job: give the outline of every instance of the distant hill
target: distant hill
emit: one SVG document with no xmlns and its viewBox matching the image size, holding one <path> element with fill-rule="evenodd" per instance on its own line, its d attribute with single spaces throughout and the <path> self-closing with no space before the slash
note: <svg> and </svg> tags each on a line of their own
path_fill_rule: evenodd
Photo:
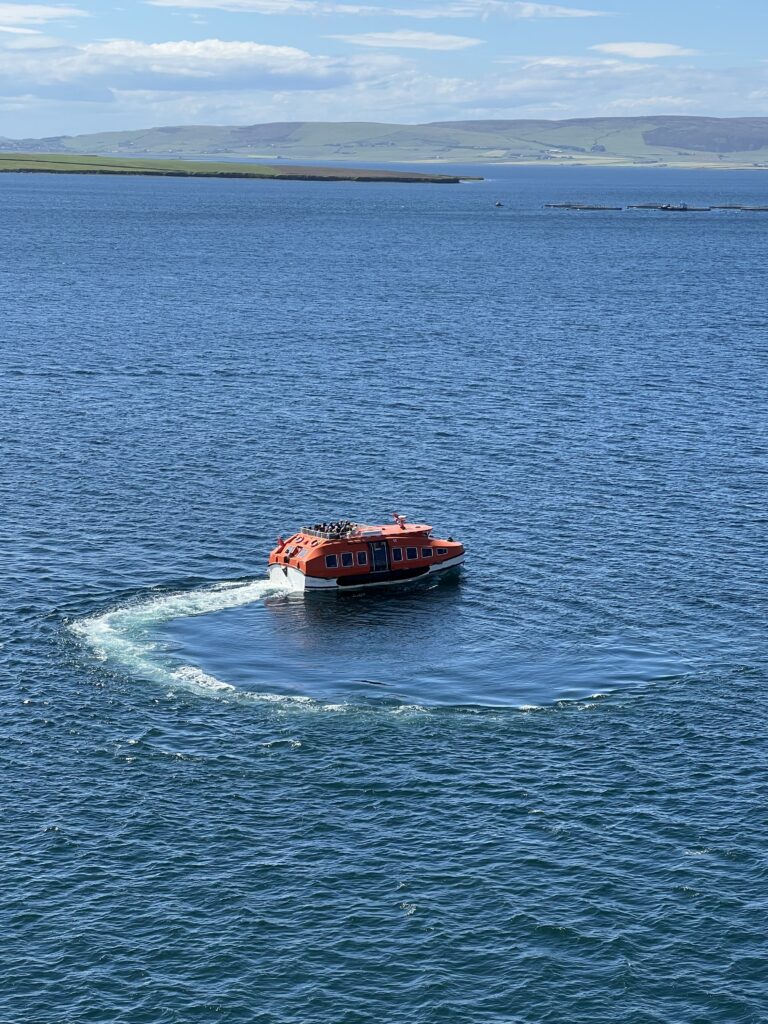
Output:
<svg viewBox="0 0 768 1024">
<path fill-rule="evenodd" d="M 159 127 L 143 130 L 19 140 L 0 139 L 0 151 L 188 158 L 213 156 L 297 161 L 316 160 L 391 163 L 434 161 L 457 163 L 530 162 L 663 165 L 768 166 L 768 118 L 719 118 L 676 116 L 574 119 L 561 121 L 539 120 L 470 120 L 407 125 L 366 122 L 281 122 L 232 127 L 202 126 Z"/>
</svg>

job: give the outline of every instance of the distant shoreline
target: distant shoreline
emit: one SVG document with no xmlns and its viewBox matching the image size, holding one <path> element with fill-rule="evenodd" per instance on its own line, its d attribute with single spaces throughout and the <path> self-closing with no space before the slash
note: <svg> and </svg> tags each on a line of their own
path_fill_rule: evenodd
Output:
<svg viewBox="0 0 768 1024">
<path fill-rule="evenodd" d="M 715 118 L 709 116 L 657 115 L 554 119 L 472 119 L 411 124 L 356 121 L 299 121 L 230 125 L 171 125 L 23 139 L 0 138 L 0 152 L 86 157 L 97 155 L 113 160 L 138 158 L 159 161 L 239 162 L 264 161 L 276 175 L 285 169 L 285 163 L 299 165 L 313 173 L 317 164 L 336 167 L 346 180 L 344 167 L 384 169 L 395 165 L 410 172 L 411 167 L 469 170 L 470 165 L 537 166 L 641 167 L 703 169 L 768 170 L 768 117 Z"/>
<path fill-rule="evenodd" d="M 310 167 L 278 168 L 268 165 L 240 165 L 232 163 L 209 163 L 175 160 L 159 160 L 47 154 L 0 153 L 0 173 L 37 173 L 128 176 L 215 178 L 298 181 L 381 183 L 458 184 L 464 181 L 483 179 L 467 176 L 447 175 L 397 171 Z"/>
<path fill-rule="evenodd" d="M 522 160 L 498 160 L 477 164 L 483 168 L 498 167 L 545 168 L 549 167 L 609 170 L 613 169 L 662 170 L 679 170 L 748 171 L 763 172 L 768 171 L 768 165 L 743 163 L 713 163 L 703 162 L 699 163 L 628 161 L 623 162 L 612 160 L 599 161 L 575 160 L 539 160 L 533 159 L 528 161 Z M 408 162 L 426 166 L 436 166 L 460 161 L 448 161 L 423 159 Z"/>
</svg>

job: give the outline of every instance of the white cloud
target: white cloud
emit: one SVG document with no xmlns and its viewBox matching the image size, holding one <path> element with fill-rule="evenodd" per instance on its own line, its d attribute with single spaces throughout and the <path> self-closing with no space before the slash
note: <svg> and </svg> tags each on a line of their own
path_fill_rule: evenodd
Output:
<svg viewBox="0 0 768 1024">
<path fill-rule="evenodd" d="M 59 48 L 63 45 L 65 45 L 61 39 L 35 31 L 21 35 L 16 35 L 9 41 L 2 43 L 2 49 L 7 50 L 35 50 L 55 48 Z"/>
<path fill-rule="evenodd" d="M 6 26 L 21 26 L 43 24 L 56 20 L 85 16 L 87 12 L 74 7 L 31 4 L 0 3 L 0 23 Z"/>
<path fill-rule="evenodd" d="M 194 41 L 185 40 L 157 43 L 148 43 L 126 39 L 115 39 L 94 43 L 83 44 L 80 51 L 84 61 L 92 61 L 96 68 L 106 65 L 116 67 L 128 66 L 133 69 L 160 73 L 188 75 L 193 77 L 208 76 L 227 69 L 259 67 L 282 73 L 301 68 L 304 72 L 313 61 L 310 53 L 293 47 L 266 45 L 253 42 L 224 41 L 217 39 Z M 315 67 L 322 67 L 323 61 L 315 61 Z"/>
<path fill-rule="evenodd" d="M 516 3 L 502 4 L 501 7 L 509 9 L 508 13 L 515 17 L 522 18 L 587 18 L 605 16 L 608 12 L 559 6 L 559 5 L 518 2 Z"/>
<path fill-rule="evenodd" d="M 464 49 L 480 44 L 483 40 L 463 36 L 404 30 L 389 32 L 376 32 L 361 34 L 329 36 L 332 38 L 367 47 L 429 50 L 434 51 L 452 51 Z"/>
<path fill-rule="evenodd" d="M 215 9 L 238 13 L 251 13 L 265 15 L 327 15 L 340 14 L 350 16 L 394 16 L 428 20 L 440 18 L 485 18 L 496 15 L 517 19 L 561 18 L 588 18 L 602 16 L 608 12 L 548 4 L 533 3 L 516 0 L 455 0 L 428 6 L 402 8 L 338 2 L 331 0 L 145 0 L 149 5 L 190 9 Z"/>
<path fill-rule="evenodd" d="M 436 75 L 418 66 L 418 51 L 363 52 L 341 56 L 315 54 L 296 47 L 272 46 L 254 41 L 178 40 L 155 43 L 120 38 L 73 45 L 45 37 L 45 50 L 18 46 L 44 38 L 40 35 L 10 34 L 0 41 L 0 108 L 3 112 L 3 134 L 18 137 L 76 131 L 139 128 L 152 124 L 251 124 L 265 121 L 346 120 L 401 122 L 495 118 L 566 118 L 641 113 L 692 113 L 721 116 L 762 116 L 768 94 L 768 66 L 760 63 L 740 68 L 698 67 L 695 62 L 643 60 L 594 52 L 589 56 L 525 56 L 473 73 L 467 60 L 453 62 L 452 75 Z"/>
<path fill-rule="evenodd" d="M 648 59 L 668 57 L 697 56 L 699 51 L 680 47 L 674 44 L 662 43 L 634 42 L 619 42 L 594 45 L 590 49 L 599 52 L 638 59 Z"/>
<path fill-rule="evenodd" d="M 295 15 L 325 13 L 332 13 L 332 8 L 340 6 L 343 11 L 347 5 L 337 5 L 321 3 L 317 0 L 145 0 L 150 6 L 201 9 L 213 9 L 241 13 L 251 13 L 267 15 Z M 356 8 L 351 8 L 347 13 L 356 13 Z"/>
<path fill-rule="evenodd" d="M 652 114 L 662 110 L 666 111 L 673 110 L 678 113 L 686 111 L 695 110 L 699 105 L 698 101 L 690 97 L 681 96 L 654 95 L 645 97 L 629 98 L 620 98 L 613 101 L 608 105 L 608 112 L 618 115 L 624 113 L 634 113 L 640 116 L 644 114 Z"/>
<path fill-rule="evenodd" d="M 315 56 L 299 48 L 215 39 L 150 43 L 127 39 L 115 39 L 70 46 L 61 44 L 42 53 L 3 47 L 4 58 L 0 70 L 0 94 L 12 95 L 27 91 L 41 94 L 66 85 L 72 98 L 100 95 L 105 101 L 116 90 L 218 91 L 236 87 L 255 90 L 280 88 L 294 90 L 340 87 L 359 80 L 373 80 L 382 74 L 392 74 L 401 68 L 400 59 L 394 56 L 342 57 Z"/>
</svg>

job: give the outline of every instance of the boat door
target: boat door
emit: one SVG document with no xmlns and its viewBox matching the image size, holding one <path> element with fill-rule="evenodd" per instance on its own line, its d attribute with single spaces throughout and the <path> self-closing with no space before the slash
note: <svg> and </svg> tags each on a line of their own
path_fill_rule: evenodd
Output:
<svg viewBox="0 0 768 1024">
<path fill-rule="evenodd" d="M 370 542 L 372 572 L 383 572 L 389 570 L 389 564 L 388 547 L 385 541 Z"/>
</svg>

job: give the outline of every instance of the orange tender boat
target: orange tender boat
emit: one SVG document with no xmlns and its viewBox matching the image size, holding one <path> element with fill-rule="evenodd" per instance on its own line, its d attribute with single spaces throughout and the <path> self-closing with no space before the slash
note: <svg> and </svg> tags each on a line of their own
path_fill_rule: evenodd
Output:
<svg viewBox="0 0 768 1024">
<path fill-rule="evenodd" d="M 463 545 L 452 538 L 443 539 L 434 537 L 430 525 L 406 523 L 404 516 L 394 514 L 395 524 L 368 525 L 342 520 L 331 523 L 319 523 L 299 531 L 286 539 L 279 537 L 277 546 L 270 553 L 268 571 L 272 582 L 298 590 L 325 590 L 356 589 L 406 583 L 455 568 L 464 561 L 465 551 Z"/>
</svg>

